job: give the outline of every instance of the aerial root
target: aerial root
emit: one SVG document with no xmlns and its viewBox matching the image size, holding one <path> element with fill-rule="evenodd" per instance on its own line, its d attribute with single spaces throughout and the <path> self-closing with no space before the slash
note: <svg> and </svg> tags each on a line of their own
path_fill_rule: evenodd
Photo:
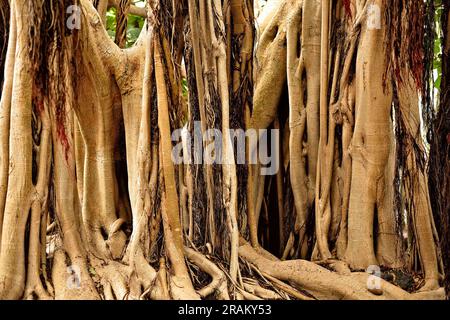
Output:
<svg viewBox="0 0 450 320">
<path fill-rule="evenodd" d="M 265 258 L 256 252 L 251 246 L 246 243 L 241 243 L 239 250 L 239 254 L 243 259 L 256 266 L 260 271 L 280 280 L 288 282 L 298 289 L 307 291 L 309 294 L 318 299 L 407 299 L 410 295 L 401 289 L 394 286 L 380 279 L 381 288 L 385 294 L 381 295 L 376 295 L 370 292 L 367 287 L 368 274 L 364 273 L 347 275 L 340 275 L 311 262 L 303 260 L 281 261 L 272 261 Z"/>
<path fill-rule="evenodd" d="M 263 287 L 258 284 L 247 282 L 248 281 L 252 279 L 246 279 L 248 280 L 244 282 L 244 289 L 248 292 L 262 299 L 271 300 L 281 300 L 282 298 L 279 294 L 271 290 L 263 288 Z"/>
<path fill-rule="evenodd" d="M 23 298 L 26 300 L 32 300 L 36 299 L 41 300 L 49 300 L 53 299 L 52 295 L 44 288 L 41 281 L 35 277 L 30 277 L 32 278 L 27 279 L 27 283 L 25 289 Z"/>
<path fill-rule="evenodd" d="M 273 284 L 273 286 L 287 294 L 288 296 L 292 296 L 294 298 L 298 300 L 314 300 L 313 298 L 306 295 L 302 293 L 293 287 L 267 274 L 263 273 L 260 273 Z M 254 266 L 253 267 L 256 269 Z"/>
<path fill-rule="evenodd" d="M 251 264 L 261 272 L 264 276 L 270 280 L 286 281 L 298 290 L 306 291 L 311 296 L 317 299 L 345 299 L 356 300 L 360 299 L 369 300 L 390 300 L 403 299 L 407 300 L 426 299 L 445 299 L 445 294 L 443 288 L 426 292 L 409 293 L 398 287 L 380 278 L 375 279 L 377 284 L 372 288 L 369 284 L 372 276 L 363 272 L 356 272 L 350 273 L 346 272 L 345 264 L 335 263 L 335 269 L 343 271 L 341 274 L 328 270 L 320 266 L 315 263 L 303 260 L 279 261 L 270 260 L 261 255 L 247 243 L 241 240 L 241 245 L 239 249 L 240 257 Z M 274 283 L 283 290 L 281 282 L 274 281 Z"/>
<path fill-rule="evenodd" d="M 54 288 L 54 298 L 57 300 L 93 300 L 100 299 L 94 284 L 85 264 L 81 259 L 78 261 L 72 261 L 70 266 L 66 262 L 67 259 L 65 251 L 61 248 L 57 248 L 54 253 L 54 258 L 52 272 L 52 280 Z"/>
<path fill-rule="evenodd" d="M 184 249 L 187 259 L 193 263 L 197 266 L 204 272 L 211 276 L 212 280 L 208 285 L 197 291 L 199 295 L 203 298 L 205 298 L 215 293 L 218 299 L 224 300 L 228 300 L 230 299 L 228 291 L 226 277 L 223 271 L 218 268 L 215 264 L 206 257 L 197 251 L 191 248 L 185 247 Z"/>
<path fill-rule="evenodd" d="M 126 266 L 121 264 L 114 261 L 110 261 L 107 265 L 101 267 L 97 267 L 96 270 L 101 277 L 103 284 L 109 283 L 111 287 L 111 290 L 116 300 L 121 300 L 136 299 L 135 295 L 130 295 L 131 269 Z"/>
</svg>

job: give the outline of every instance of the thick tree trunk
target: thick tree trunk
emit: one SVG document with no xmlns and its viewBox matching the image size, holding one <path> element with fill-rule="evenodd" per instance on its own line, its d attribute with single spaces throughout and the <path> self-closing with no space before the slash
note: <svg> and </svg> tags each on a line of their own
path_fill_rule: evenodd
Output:
<svg viewBox="0 0 450 320">
<path fill-rule="evenodd" d="M 440 250 L 446 248 L 445 197 L 430 187 L 434 213 L 443 221 L 439 248 L 425 169 L 426 151 L 421 135 L 418 83 L 428 81 L 417 66 L 417 52 L 385 45 L 388 36 L 398 37 L 388 24 L 413 9 L 420 19 L 420 6 L 387 5 L 384 0 L 365 1 L 271 0 L 262 2 L 247 0 L 148 0 L 145 9 L 136 7 L 131 1 L 52 0 L 0 1 L 0 29 L 9 21 L 8 32 L 0 30 L 0 50 L 7 39 L 7 51 L 1 54 L 0 147 L 0 299 L 304 299 L 442 299 Z M 430 180 L 445 191 L 445 172 L 437 167 L 443 156 L 435 150 L 446 144 L 443 110 L 436 117 L 436 139 L 432 145 Z M 412 279 L 417 271 L 424 284 L 417 293 L 394 280 L 383 280 L 364 272 L 383 267 L 383 279 L 402 268 Z M 249 163 L 252 153 L 261 155 L 264 144 L 281 146 L 270 151 L 270 157 L 281 156 L 280 169 L 271 176 L 263 175 L 265 162 Z M 135 46 L 125 50 L 129 13 L 148 17 Z M 234 144 L 231 129 L 276 130 L 282 133 L 265 141 L 263 131 L 257 132 L 257 146 L 247 134 L 244 146 Z M 80 30 L 68 30 L 64 13 L 69 5 L 80 6 Z M 115 44 L 106 33 L 106 13 L 109 7 L 117 8 Z M 183 127 L 180 139 L 182 163 L 174 159 L 175 131 Z M 204 163 L 207 155 L 223 162 Z M 32 21 L 25 17 L 30 9 L 37 18 Z M 247 164 L 237 163 L 243 150 Z M 211 151 L 213 141 L 222 149 Z M 374 278 L 381 286 L 369 285 Z"/>
</svg>

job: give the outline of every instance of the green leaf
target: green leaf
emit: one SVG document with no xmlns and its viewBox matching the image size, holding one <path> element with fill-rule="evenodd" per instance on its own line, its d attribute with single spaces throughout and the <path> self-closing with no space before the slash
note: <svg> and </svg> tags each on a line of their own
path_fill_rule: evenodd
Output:
<svg viewBox="0 0 450 320">
<path fill-rule="evenodd" d="M 185 78 L 183 78 L 181 82 L 182 88 L 182 93 L 184 98 L 187 98 L 188 94 L 188 86 L 187 79 Z"/>
<path fill-rule="evenodd" d="M 111 39 L 114 41 L 115 37 L 115 31 L 111 30 L 107 30 L 107 32 Z"/>
<path fill-rule="evenodd" d="M 114 8 L 112 8 L 108 10 L 106 15 L 107 19 L 106 24 L 106 29 L 109 30 L 114 31 L 115 33 L 116 27 L 116 9 Z"/>
<path fill-rule="evenodd" d="M 136 41 L 138 38 L 141 31 L 141 29 L 139 28 L 131 27 L 133 28 L 128 28 L 127 33 L 127 47 L 131 47 Z"/>
<path fill-rule="evenodd" d="M 441 84 L 441 77 L 440 74 L 434 83 L 434 87 L 439 90 L 440 90 Z"/>
</svg>

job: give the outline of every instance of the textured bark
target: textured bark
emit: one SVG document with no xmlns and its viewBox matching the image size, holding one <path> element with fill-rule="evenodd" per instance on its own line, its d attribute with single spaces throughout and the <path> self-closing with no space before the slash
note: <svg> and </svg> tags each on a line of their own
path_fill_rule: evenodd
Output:
<svg viewBox="0 0 450 320">
<path fill-rule="evenodd" d="M 421 134 L 418 81 L 427 81 L 416 68 L 414 50 L 399 53 L 387 44 L 387 35 L 398 36 L 386 19 L 402 15 L 383 1 L 275 0 L 264 1 L 238 0 L 149 0 L 144 8 L 135 7 L 131 1 L 13 0 L 0 3 L 0 28 L 10 16 L 7 34 L 7 52 L 1 55 L 0 146 L 0 299 L 304 299 L 443 299 L 441 253 L 448 239 L 446 224 L 437 233 L 434 216 L 445 221 L 445 176 L 436 165 L 444 160 L 435 150 L 445 142 L 445 116 L 436 117 L 436 140 L 432 145 L 430 177 L 426 176 L 427 152 Z M 229 135 L 231 129 L 279 129 L 280 169 L 274 176 L 261 175 L 262 164 L 237 164 L 238 149 Z M 184 127 L 181 135 L 182 157 L 198 159 L 211 148 L 212 136 L 198 141 L 204 153 L 195 155 L 195 134 L 221 130 L 222 163 L 173 162 L 173 131 Z M 133 47 L 125 49 L 128 13 L 146 16 L 146 24 Z M 71 3 L 81 7 L 81 29 L 68 31 L 64 15 L 59 14 Z M 107 9 L 113 7 L 118 10 L 115 42 L 110 39 L 105 29 Z M 420 280 L 408 288 L 388 276 L 400 270 Z M 379 7 L 381 28 L 371 26 L 369 4 Z M 384 280 L 363 271 L 380 266 Z M 247 136 L 245 149 L 247 162 L 253 150 Z M 36 20 L 25 19 L 28 10 L 35 10 Z M 429 179 L 444 190 L 428 189 Z M 369 286 L 375 277 L 381 287 Z"/>
</svg>

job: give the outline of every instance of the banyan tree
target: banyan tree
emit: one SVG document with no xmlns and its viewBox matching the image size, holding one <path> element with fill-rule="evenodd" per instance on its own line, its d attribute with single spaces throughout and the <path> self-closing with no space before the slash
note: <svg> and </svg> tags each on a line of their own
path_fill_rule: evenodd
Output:
<svg viewBox="0 0 450 320">
<path fill-rule="evenodd" d="M 0 299 L 10 299 L 444 299 L 449 247 L 448 92 L 448 1 L 373 0 L 0 0 Z M 137 40 L 130 46 L 127 35 L 131 15 L 144 21 Z M 434 86 L 436 64 L 442 67 L 442 78 L 439 91 Z M 107 31 L 111 14 L 114 18 L 114 36 Z M 436 55 L 435 45 L 442 43 L 442 55 Z M 261 159 L 261 148 L 267 151 Z"/>
</svg>

